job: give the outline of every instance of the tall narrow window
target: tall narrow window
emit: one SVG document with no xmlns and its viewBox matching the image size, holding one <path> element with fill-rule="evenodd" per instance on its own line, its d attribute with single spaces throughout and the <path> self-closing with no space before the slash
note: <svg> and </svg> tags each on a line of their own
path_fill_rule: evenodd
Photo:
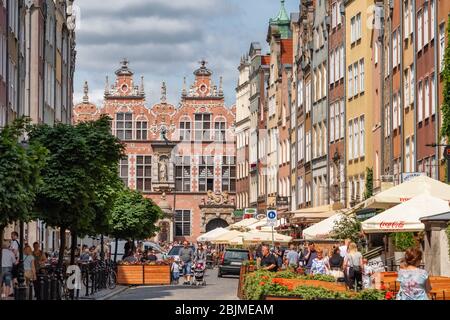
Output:
<svg viewBox="0 0 450 320">
<path fill-rule="evenodd" d="M 422 23 L 423 21 L 423 15 L 422 10 L 420 10 L 417 15 L 417 28 L 418 32 L 417 37 L 417 48 L 419 52 L 422 49 L 423 45 L 423 27 Z"/>
<path fill-rule="evenodd" d="M 340 103 L 338 100 L 338 102 L 334 104 L 335 123 L 334 125 L 335 131 L 335 135 L 334 133 L 335 140 L 339 140 L 341 136 L 340 135 L 340 112 L 339 105 L 340 107 Z"/>
<path fill-rule="evenodd" d="M 335 126 L 334 128 L 335 123 L 334 106 L 335 105 L 331 105 L 330 108 L 330 142 L 333 142 L 335 139 Z"/>
<path fill-rule="evenodd" d="M 132 140 L 132 128 L 133 130 L 132 121 L 132 113 L 117 113 L 116 116 L 116 137 L 122 140 Z"/>
<path fill-rule="evenodd" d="M 425 111 L 424 109 L 425 116 L 424 116 L 426 120 L 430 115 L 430 90 L 429 85 L 429 81 L 428 77 L 425 81 L 425 98 L 424 105 Z"/>
<path fill-rule="evenodd" d="M 429 24 L 428 26 L 429 18 L 428 5 L 427 3 L 424 7 L 423 17 L 424 25 L 423 29 L 424 37 L 423 44 L 426 45 L 428 44 L 429 40 Z"/>
<path fill-rule="evenodd" d="M 200 156 L 199 175 L 199 191 L 201 192 L 210 191 L 214 191 L 214 157 L 210 156 L 202 156 L 201 158 Z"/>
<path fill-rule="evenodd" d="M 410 139 L 409 136 L 406 140 L 405 147 L 405 172 L 411 172 L 410 154 Z"/>
<path fill-rule="evenodd" d="M 396 130 L 398 126 L 397 120 L 398 118 L 398 109 L 397 100 L 397 96 L 398 95 L 394 94 L 393 99 L 393 130 Z"/>
<path fill-rule="evenodd" d="M 331 53 L 330 58 L 330 76 L 329 83 L 332 84 L 335 82 L 335 63 L 336 51 L 333 50 Z M 336 77 L 337 79 L 337 74 Z"/>
<path fill-rule="evenodd" d="M 413 105 L 414 102 L 415 94 L 415 78 L 414 65 L 413 63 L 410 67 L 410 101 Z"/>
<path fill-rule="evenodd" d="M 342 140 L 344 137 L 345 118 L 344 113 L 345 115 L 345 104 L 344 100 L 341 100 L 340 105 L 340 136 Z"/>
<path fill-rule="evenodd" d="M 180 122 L 180 137 L 179 137 L 181 141 L 190 141 L 191 139 L 191 122 L 188 120 L 184 120 Z"/>
<path fill-rule="evenodd" d="M 431 113 L 433 116 L 436 112 L 436 100 L 435 83 L 434 74 L 432 74 L 430 78 L 431 80 Z"/>
<path fill-rule="evenodd" d="M 408 0 L 405 0 L 404 3 L 404 37 L 405 39 L 409 37 L 409 13 Z"/>
<path fill-rule="evenodd" d="M 191 158 L 188 156 L 180 156 L 176 157 L 176 190 L 180 192 L 190 192 L 191 190 L 191 165 L 190 167 Z"/>
<path fill-rule="evenodd" d="M 152 166 L 151 167 L 152 161 L 152 157 L 150 156 L 136 156 L 136 182 L 137 190 L 144 192 L 152 192 L 151 188 Z"/>
<path fill-rule="evenodd" d="M 353 68 L 354 67 L 350 66 L 348 68 L 348 96 L 349 98 L 353 97 Z"/>
<path fill-rule="evenodd" d="M 233 156 L 224 156 L 223 158 L 222 169 L 222 191 L 233 192 L 237 191 L 236 190 L 236 164 L 235 157 Z"/>
<path fill-rule="evenodd" d="M 418 85 L 418 111 L 417 109 L 418 115 L 418 122 L 421 122 L 423 119 L 423 92 L 422 81 L 420 81 Z"/>
<path fill-rule="evenodd" d="M 354 151 L 353 149 L 354 154 L 354 158 L 358 158 L 360 156 L 359 149 L 359 120 L 357 117 L 355 120 L 354 118 L 353 127 L 354 137 L 353 141 L 354 145 Z"/>
<path fill-rule="evenodd" d="M 354 149 L 353 142 L 353 121 L 349 121 L 348 126 L 348 137 L 349 141 L 348 145 L 349 151 L 348 150 L 349 156 L 349 160 L 352 160 L 353 158 L 353 147 Z"/>
<path fill-rule="evenodd" d="M 140 120 L 136 121 L 136 140 L 147 140 L 147 121 L 143 120 Z"/>
<path fill-rule="evenodd" d="M 210 138 L 211 122 L 211 115 L 209 114 L 195 114 L 195 140 L 198 141 L 209 141 L 211 137 Z"/>
<path fill-rule="evenodd" d="M 430 3 L 430 8 L 431 12 L 430 17 L 431 15 L 430 30 L 430 40 L 433 40 L 435 36 L 435 0 L 431 0 Z"/>
<path fill-rule="evenodd" d="M 119 169 L 119 174 L 121 179 L 126 187 L 128 187 L 128 167 L 129 169 L 128 161 L 128 157 L 126 157 L 120 160 Z"/>
<path fill-rule="evenodd" d="M 215 140 L 218 141 L 225 141 L 226 136 L 226 122 L 224 121 L 216 121 L 215 124 Z"/>
<path fill-rule="evenodd" d="M 361 59 L 359 63 L 360 77 L 360 92 L 363 93 L 365 89 L 365 72 L 364 59 Z"/>
<path fill-rule="evenodd" d="M 175 221 L 175 236 L 178 237 L 190 236 L 191 234 L 191 211 L 189 210 L 176 210 L 174 219 Z"/>
<path fill-rule="evenodd" d="M 442 72 L 444 68 L 444 64 L 445 48 L 445 23 L 442 23 L 439 28 L 439 68 L 440 72 Z"/>
<path fill-rule="evenodd" d="M 360 86 L 359 79 L 359 71 L 358 62 L 355 62 L 353 66 L 354 84 L 353 82 L 354 90 L 354 95 L 357 95 L 359 92 L 359 84 Z"/>
</svg>

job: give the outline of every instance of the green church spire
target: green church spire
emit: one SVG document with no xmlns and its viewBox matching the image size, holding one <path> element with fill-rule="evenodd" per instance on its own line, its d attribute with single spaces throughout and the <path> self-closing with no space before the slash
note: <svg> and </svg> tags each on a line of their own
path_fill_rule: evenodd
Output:
<svg viewBox="0 0 450 320">
<path fill-rule="evenodd" d="M 290 19 L 288 14 L 284 6 L 285 0 L 280 0 L 281 4 L 281 6 L 278 14 L 275 18 L 271 19 L 270 20 L 269 22 L 271 26 L 278 26 L 281 36 L 282 39 L 286 39 L 290 37 Z"/>
</svg>

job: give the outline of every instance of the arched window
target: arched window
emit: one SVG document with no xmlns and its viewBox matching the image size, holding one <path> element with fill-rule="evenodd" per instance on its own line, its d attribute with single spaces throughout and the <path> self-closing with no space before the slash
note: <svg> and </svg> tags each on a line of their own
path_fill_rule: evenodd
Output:
<svg viewBox="0 0 450 320">
<path fill-rule="evenodd" d="M 191 120 L 187 117 L 185 117 L 180 120 L 179 133 L 180 133 L 179 138 L 182 141 L 190 141 L 191 139 Z"/>
<path fill-rule="evenodd" d="M 146 118 L 141 116 L 136 119 L 136 140 L 147 140 L 147 135 L 148 123 Z"/>
</svg>

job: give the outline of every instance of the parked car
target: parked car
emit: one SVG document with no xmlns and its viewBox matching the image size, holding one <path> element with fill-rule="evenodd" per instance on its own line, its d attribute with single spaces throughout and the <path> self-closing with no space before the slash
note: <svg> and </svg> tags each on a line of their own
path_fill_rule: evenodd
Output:
<svg viewBox="0 0 450 320">
<path fill-rule="evenodd" d="M 149 251 L 154 250 L 158 260 L 162 260 L 166 257 L 167 253 L 167 252 L 156 243 L 147 241 L 142 242 L 144 250 L 145 250 Z M 128 241 L 124 240 L 119 240 L 118 242 L 117 253 L 117 260 L 121 260 L 124 254 L 125 254 L 124 249 L 125 243 Z M 115 241 L 112 241 L 110 245 L 110 250 L 112 259 L 113 259 L 115 251 Z M 138 245 L 138 241 L 134 241 L 136 248 Z"/>
<path fill-rule="evenodd" d="M 241 266 L 244 261 L 248 261 L 250 258 L 249 250 L 245 249 L 228 248 L 224 251 L 222 259 L 219 261 L 218 272 L 218 277 L 221 277 L 226 274 L 229 275 L 239 275 Z"/>
</svg>

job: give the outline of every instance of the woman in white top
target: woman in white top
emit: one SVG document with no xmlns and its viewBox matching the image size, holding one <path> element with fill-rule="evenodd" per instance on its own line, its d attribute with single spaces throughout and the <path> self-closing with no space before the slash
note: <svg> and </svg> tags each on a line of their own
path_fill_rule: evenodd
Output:
<svg viewBox="0 0 450 320">
<path fill-rule="evenodd" d="M 344 259 L 344 263 L 343 267 L 347 272 L 348 285 L 350 289 L 354 289 L 355 283 L 358 289 L 362 289 L 362 283 L 363 261 L 362 254 L 358 251 L 357 246 L 354 242 L 349 244 L 347 256 Z"/>
</svg>

